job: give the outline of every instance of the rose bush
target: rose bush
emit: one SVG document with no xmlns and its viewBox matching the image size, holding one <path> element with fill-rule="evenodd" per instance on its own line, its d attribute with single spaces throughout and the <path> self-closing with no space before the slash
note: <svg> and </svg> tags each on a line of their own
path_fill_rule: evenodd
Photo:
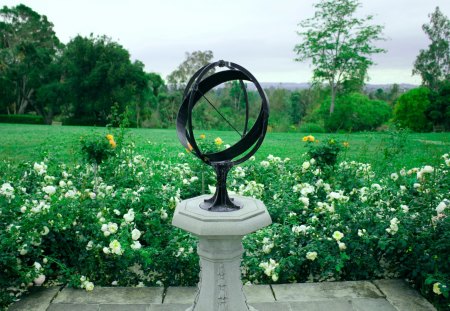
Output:
<svg viewBox="0 0 450 311">
<path fill-rule="evenodd" d="M 200 194 L 214 184 L 215 179 L 211 169 L 186 152 L 157 162 L 151 154 L 136 154 L 134 146 L 121 144 L 114 147 L 114 153 L 98 162 L 70 166 L 50 161 L 23 164 L 18 167 L 5 162 L 0 164 L 0 303 L 4 308 L 33 285 L 67 284 L 90 291 L 96 286 L 168 286 L 197 284 L 199 271 L 195 237 L 170 225 L 174 209 L 180 200 Z M 408 279 L 441 310 L 449 307 L 450 265 L 450 246 L 449 155 L 445 154 L 439 167 L 424 166 L 378 176 L 369 164 L 346 161 L 322 166 L 323 162 L 307 156 L 299 163 L 273 156 L 262 159 L 253 157 L 244 165 L 230 171 L 228 186 L 230 191 L 260 199 L 267 205 L 274 224 L 244 238 L 245 253 L 242 268 L 243 280 L 254 284 L 365 279 L 399 277 Z M 201 136 L 208 148 L 223 147 L 222 140 L 209 141 Z M 109 141 L 102 137 L 105 150 Z"/>
</svg>

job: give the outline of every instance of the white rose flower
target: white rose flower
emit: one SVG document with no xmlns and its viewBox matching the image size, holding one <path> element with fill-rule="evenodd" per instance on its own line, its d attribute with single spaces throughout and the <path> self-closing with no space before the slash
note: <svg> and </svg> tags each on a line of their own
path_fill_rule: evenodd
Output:
<svg viewBox="0 0 450 311">
<path fill-rule="evenodd" d="M 332 236 L 336 241 L 340 241 L 344 236 L 344 234 L 343 233 L 339 231 L 335 231 Z"/>
<path fill-rule="evenodd" d="M 102 249 L 105 254 L 110 254 L 111 252 L 109 248 L 107 247 L 103 247 L 103 249 Z"/>
<path fill-rule="evenodd" d="M 317 252 L 313 251 L 315 252 L 307 252 L 306 257 L 309 260 L 314 261 L 317 257 Z"/>
<path fill-rule="evenodd" d="M 87 292 L 88 291 L 92 291 L 94 289 L 94 285 L 93 282 L 85 282 L 84 286 Z"/>
<path fill-rule="evenodd" d="M 339 249 L 341 250 L 345 250 L 347 248 L 345 243 L 341 242 L 337 242 L 338 244 Z"/>
<path fill-rule="evenodd" d="M 394 181 L 396 181 L 399 177 L 397 173 L 392 173 L 391 175 L 391 179 Z"/>
<path fill-rule="evenodd" d="M 46 186 L 42 188 L 42 189 L 45 193 L 49 195 L 53 195 L 56 191 L 56 187 L 52 186 Z"/>
<path fill-rule="evenodd" d="M 138 240 L 140 238 L 141 234 L 141 232 L 137 229 L 136 228 L 132 230 L 132 239 L 134 240 Z"/>
<path fill-rule="evenodd" d="M 141 245 L 139 241 L 134 241 L 132 245 L 131 243 L 131 248 L 135 250 L 140 249 L 141 247 Z"/>
<path fill-rule="evenodd" d="M 443 202 L 440 202 L 436 208 L 436 211 L 438 214 L 443 213 L 443 212 L 446 208 L 447 206 L 445 202 L 446 201 L 441 201 Z"/>
<path fill-rule="evenodd" d="M 114 254 L 121 255 L 123 254 L 123 249 L 122 251 L 121 245 L 119 241 L 115 239 L 116 240 L 111 241 L 109 245 L 109 249 L 110 248 L 112 253 Z"/>
<path fill-rule="evenodd" d="M 311 164 L 309 161 L 305 161 L 304 163 L 303 161 L 302 168 L 302 169 L 306 171 L 307 170 L 310 168 Z"/>
<path fill-rule="evenodd" d="M 37 286 L 41 286 L 44 282 L 46 278 L 46 276 L 42 274 L 41 273 L 38 277 L 33 280 L 34 284 Z"/>
<path fill-rule="evenodd" d="M 44 236 L 48 234 L 50 230 L 49 229 L 47 226 L 44 226 L 42 231 L 39 233 Z"/>
<path fill-rule="evenodd" d="M 441 295 L 442 293 L 440 289 L 441 282 L 440 284 L 440 282 L 436 282 L 435 284 L 434 282 L 433 288 L 433 292 L 438 295 Z"/>
<path fill-rule="evenodd" d="M 267 161 L 264 160 L 260 162 L 261 166 L 266 168 L 271 164 Z"/>
<path fill-rule="evenodd" d="M 129 223 L 133 221 L 135 216 L 135 214 L 133 210 L 134 209 L 129 209 L 127 213 L 123 215 L 124 220 Z"/>
<path fill-rule="evenodd" d="M 113 234 L 117 232 L 118 230 L 118 225 L 115 223 L 109 222 L 107 226 L 109 232 Z"/>
</svg>

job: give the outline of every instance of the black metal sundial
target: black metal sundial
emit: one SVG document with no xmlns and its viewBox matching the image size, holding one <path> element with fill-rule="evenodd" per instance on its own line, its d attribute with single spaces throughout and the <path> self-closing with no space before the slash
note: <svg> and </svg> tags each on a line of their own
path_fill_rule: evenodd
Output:
<svg viewBox="0 0 450 311">
<path fill-rule="evenodd" d="M 241 204 L 236 200 L 230 198 L 227 191 L 226 182 L 228 173 L 232 167 L 247 160 L 258 150 L 264 139 L 267 129 L 269 113 L 269 102 L 261 86 L 253 75 L 246 69 L 234 63 L 221 60 L 216 62 L 206 65 L 197 71 L 188 82 L 183 95 L 183 100 L 177 116 L 177 132 L 179 140 L 184 147 L 192 150 L 192 153 L 205 163 L 213 167 L 217 177 L 215 194 L 211 198 L 206 200 L 200 204 L 201 209 L 217 212 L 225 212 L 237 210 L 242 208 Z M 203 97 L 225 121 L 236 131 L 240 134 L 241 138 L 235 144 L 224 150 L 213 153 L 203 153 L 196 142 L 193 129 L 192 118 L 192 112 L 194 107 Z M 221 84 L 230 81 L 238 81 L 244 93 L 245 105 L 245 119 L 244 128 L 241 134 L 205 96 L 208 91 Z M 247 81 L 254 84 L 261 99 L 261 107 L 255 122 L 252 127 L 248 130 L 249 114 L 249 106 L 247 92 L 243 81 Z M 224 70 L 210 74 L 208 74 L 217 67 L 223 68 Z"/>
</svg>

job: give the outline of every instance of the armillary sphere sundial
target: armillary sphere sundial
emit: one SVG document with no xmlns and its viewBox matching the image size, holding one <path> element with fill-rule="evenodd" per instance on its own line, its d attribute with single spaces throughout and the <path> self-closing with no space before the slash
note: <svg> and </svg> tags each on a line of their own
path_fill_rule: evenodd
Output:
<svg viewBox="0 0 450 311">
<path fill-rule="evenodd" d="M 247 160 L 258 150 L 264 139 L 267 130 L 269 113 L 269 103 L 267 97 L 258 81 L 248 70 L 234 63 L 222 60 L 206 65 L 198 70 L 189 81 L 184 91 L 182 104 L 179 110 L 177 118 L 177 133 L 181 144 L 201 160 L 214 168 L 217 177 L 215 194 L 200 204 L 201 209 L 218 212 L 225 212 L 239 210 L 243 206 L 236 200 L 230 199 L 226 186 L 227 175 L 231 168 Z M 237 131 L 231 124 L 205 96 L 208 91 L 221 84 L 230 81 L 238 81 L 244 94 L 245 104 L 245 121 L 240 139 L 227 149 L 218 152 L 208 153 L 203 153 L 199 147 L 195 139 L 193 125 L 193 109 L 200 99 L 204 98 L 214 109 L 233 129 Z M 249 102 L 244 80 L 253 83 L 261 99 L 261 107 L 258 115 L 252 127 L 248 130 L 249 116 Z M 214 73 L 217 67 L 224 69 Z"/>
</svg>

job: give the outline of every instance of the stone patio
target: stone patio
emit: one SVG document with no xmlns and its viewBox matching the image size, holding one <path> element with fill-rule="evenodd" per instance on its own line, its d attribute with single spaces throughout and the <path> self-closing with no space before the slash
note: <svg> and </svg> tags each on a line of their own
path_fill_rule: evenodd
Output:
<svg viewBox="0 0 450 311">
<path fill-rule="evenodd" d="M 360 281 L 265 285 L 259 285 L 243 286 L 249 304 L 259 311 L 383 311 L 415 311 L 436 310 L 433 306 L 402 280 L 378 280 L 374 281 Z M 97 287 L 91 292 L 77 289 L 52 287 L 54 288 L 38 288 L 18 302 L 11 306 L 8 310 L 45 311 L 184 311 L 193 303 L 196 287 L 143 288 Z"/>
</svg>

